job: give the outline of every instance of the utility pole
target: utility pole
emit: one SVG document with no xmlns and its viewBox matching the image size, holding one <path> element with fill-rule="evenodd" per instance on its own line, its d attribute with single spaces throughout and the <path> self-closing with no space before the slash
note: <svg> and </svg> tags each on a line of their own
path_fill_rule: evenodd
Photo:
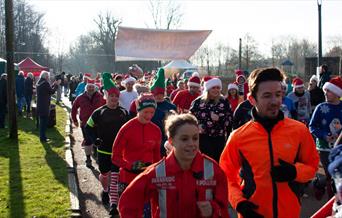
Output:
<svg viewBox="0 0 342 218">
<path fill-rule="evenodd" d="M 322 64 L 322 31 L 321 16 L 321 12 L 322 0 L 317 0 L 318 10 L 318 54 L 317 67 L 320 67 Z"/>
<path fill-rule="evenodd" d="M 16 114 L 15 91 L 15 86 L 14 63 L 14 35 L 13 12 L 13 0 L 5 0 L 5 15 L 6 23 L 5 21 L 6 29 L 6 46 L 7 66 L 8 84 L 7 89 L 8 97 L 9 119 L 9 135 L 11 139 L 18 139 L 17 119 Z"/>
<path fill-rule="evenodd" d="M 242 55 L 242 40 L 243 39 L 239 38 L 239 64 L 238 62 L 239 66 L 239 69 L 242 69 L 242 63 L 241 65 Z"/>
</svg>

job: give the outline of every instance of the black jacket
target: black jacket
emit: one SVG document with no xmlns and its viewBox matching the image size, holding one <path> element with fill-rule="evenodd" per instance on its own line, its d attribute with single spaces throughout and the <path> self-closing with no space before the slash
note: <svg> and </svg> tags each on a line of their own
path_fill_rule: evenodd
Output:
<svg viewBox="0 0 342 218">
<path fill-rule="evenodd" d="M 6 106 L 7 102 L 7 80 L 5 79 L 0 79 L 0 106 Z"/>
<path fill-rule="evenodd" d="M 51 95 L 56 91 L 57 87 L 57 85 L 56 85 L 53 87 L 51 87 L 51 86 L 47 80 L 43 78 L 41 78 L 38 82 L 36 86 L 37 88 L 37 116 L 48 116 L 49 114 L 50 105 Z"/>
<path fill-rule="evenodd" d="M 28 76 L 25 80 L 25 85 L 24 94 L 25 96 L 29 96 L 33 94 L 33 79 L 32 79 L 29 77 Z"/>
<path fill-rule="evenodd" d="M 239 104 L 234 113 L 233 117 L 232 126 L 233 130 L 237 129 L 238 128 L 252 119 L 251 112 L 251 111 L 253 107 L 249 101 L 250 100 L 245 100 L 245 101 Z"/>
<path fill-rule="evenodd" d="M 314 89 L 309 91 L 310 93 L 311 106 L 315 107 L 316 106 L 321 103 L 325 101 L 325 96 L 323 90 L 318 87 L 314 88 Z"/>
</svg>

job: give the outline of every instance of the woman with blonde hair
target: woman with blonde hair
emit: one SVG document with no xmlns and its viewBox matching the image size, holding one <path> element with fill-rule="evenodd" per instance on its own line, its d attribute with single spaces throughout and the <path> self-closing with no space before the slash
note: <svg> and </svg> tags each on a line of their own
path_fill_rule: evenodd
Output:
<svg viewBox="0 0 342 218">
<path fill-rule="evenodd" d="M 220 156 L 225 144 L 227 138 L 231 131 L 231 127 L 232 113 L 230 106 L 229 101 L 221 95 L 222 85 L 222 81 L 218 78 L 208 78 L 208 80 L 204 82 L 204 92 L 202 95 L 192 102 L 190 109 L 191 113 L 196 117 L 199 123 L 200 135 L 200 139 L 199 144 L 201 152 L 203 152 L 217 161 L 219 161 Z"/>
</svg>

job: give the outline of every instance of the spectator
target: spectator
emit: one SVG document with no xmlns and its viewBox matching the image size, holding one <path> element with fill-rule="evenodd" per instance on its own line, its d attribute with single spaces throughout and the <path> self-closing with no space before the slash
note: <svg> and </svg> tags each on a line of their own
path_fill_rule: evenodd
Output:
<svg viewBox="0 0 342 218">
<path fill-rule="evenodd" d="M 16 92 L 17 102 L 18 112 L 19 116 L 23 116 L 22 115 L 23 108 L 26 103 L 24 92 L 25 92 L 25 82 L 24 73 L 23 71 L 19 71 L 18 76 L 17 76 L 15 81 L 16 85 Z"/>
<path fill-rule="evenodd" d="M 71 103 L 71 105 L 74 101 L 76 97 L 77 97 L 75 92 L 78 85 L 78 82 L 76 76 L 72 76 L 71 79 L 70 83 L 69 84 L 69 99 Z"/>
<path fill-rule="evenodd" d="M 61 80 L 55 80 L 51 87 L 49 82 L 50 78 L 50 73 L 46 71 L 42 71 L 40 75 L 40 79 L 38 81 L 36 85 L 37 91 L 37 115 L 39 123 L 39 129 L 40 141 L 44 143 L 48 141 L 48 140 L 45 133 L 46 131 L 49 117 L 51 96 L 57 89 L 57 88 L 60 84 Z"/>
<path fill-rule="evenodd" d="M 284 78 L 284 74 L 279 70 L 275 68 L 261 68 L 253 71 L 249 78 L 249 88 L 250 92 L 249 99 L 253 105 L 252 113 L 253 119 L 232 133 L 229 138 L 220 160 L 220 166 L 226 174 L 228 183 L 229 197 L 229 201 L 234 209 L 236 209 L 240 217 L 300 217 L 300 193 L 298 192 L 299 184 L 308 182 L 313 178 L 318 168 L 319 158 L 312 137 L 305 125 L 292 119 L 286 118 L 280 110 L 280 106 L 282 102 L 282 90 L 281 83 Z"/>
<path fill-rule="evenodd" d="M 58 84 L 57 92 L 56 103 L 59 104 L 61 100 L 62 94 L 62 87 L 64 87 L 65 79 L 65 72 L 61 72 L 63 73 L 57 75 L 55 78 L 55 80 L 60 80 L 61 82 L 59 86 Z"/>
<path fill-rule="evenodd" d="M 33 87 L 34 77 L 32 73 L 30 72 L 29 72 L 26 79 L 25 80 L 25 86 L 24 84 L 25 89 L 24 93 L 26 102 L 26 109 L 27 117 L 31 116 L 30 115 L 31 109 L 31 104 L 33 92 Z"/>
<path fill-rule="evenodd" d="M 5 116 L 7 112 L 7 74 L 3 73 L 0 77 L 0 128 L 5 128 Z"/>
<path fill-rule="evenodd" d="M 87 85 L 88 80 L 91 80 L 91 74 L 89 73 L 85 73 L 83 77 L 83 82 L 80 82 L 77 87 L 75 91 L 76 97 L 79 96 L 84 93 L 86 85 Z"/>
</svg>

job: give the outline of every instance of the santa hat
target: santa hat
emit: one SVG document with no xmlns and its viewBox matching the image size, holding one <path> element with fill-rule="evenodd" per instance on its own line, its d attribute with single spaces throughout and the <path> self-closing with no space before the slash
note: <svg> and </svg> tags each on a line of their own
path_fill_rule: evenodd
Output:
<svg viewBox="0 0 342 218">
<path fill-rule="evenodd" d="M 312 75 L 311 79 L 310 77 L 310 82 L 315 81 L 316 81 L 317 84 L 318 82 L 318 77 L 316 75 Z"/>
<path fill-rule="evenodd" d="M 232 89 L 234 89 L 238 90 L 238 86 L 234 83 L 230 83 L 229 85 L 228 83 L 228 91 Z"/>
<path fill-rule="evenodd" d="M 202 80 L 203 83 L 208 81 L 208 80 L 212 79 L 212 77 L 208 75 L 207 75 L 203 77 Z"/>
<path fill-rule="evenodd" d="M 89 86 L 95 86 L 93 87 L 97 86 L 95 84 L 95 80 L 93 79 L 89 79 L 91 78 L 87 79 L 87 82 L 86 87 Z"/>
<path fill-rule="evenodd" d="M 162 68 L 160 68 L 156 74 L 152 82 L 152 85 L 150 87 L 151 93 L 155 95 L 160 94 L 164 94 L 165 92 L 165 76 L 164 69 Z"/>
<path fill-rule="evenodd" d="M 123 81 L 121 83 L 122 86 L 124 86 L 128 83 L 132 82 L 135 83 L 136 81 L 136 79 L 135 78 L 128 75 L 127 75 Z"/>
<path fill-rule="evenodd" d="M 340 77 L 335 77 L 331 79 L 330 80 L 330 81 L 325 83 L 323 86 L 323 90 L 328 90 L 332 92 L 338 96 L 338 97 L 342 97 L 342 78 Z"/>
<path fill-rule="evenodd" d="M 92 75 L 91 73 L 85 73 L 83 77 L 83 79 L 89 79 L 87 80 L 91 79 Z"/>
<path fill-rule="evenodd" d="M 212 88 L 216 86 L 217 86 L 221 87 L 219 88 L 222 89 L 222 83 L 220 79 L 215 77 L 213 77 L 205 82 L 204 83 L 204 91 L 207 91 Z"/>
<path fill-rule="evenodd" d="M 235 72 L 236 80 L 237 83 L 239 79 L 241 76 L 246 82 L 246 78 L 243 71 L 239 69 L 238 68 Z"/>
<path fill-rule="evenodd" d="M 113 82 L 112 77 L 110 73 L 105 72 L 105 73 L 102 74 L 103 83 L 103 87 L 105 91 L 105 93 L 107 93 L 109 95 L 113 93 L 117 96 L 121 95 L 119 90 L 115 85 L 114 80 Z"/>
<path fill-rule="evenodd" d="M 200 78 L 197 76 L 193 76 L 188 80 L 188 84 L 189 88 L 191 86 L 197 87 L 200 87 L 200 82 L 201 84 Z"/>
<path fill-rule="evenodd" d="M 155 109 L 156 109 L 157 105 L 155 99 L 153 95 L 149 93 L 142 93 L 138 98 L 136 101 L 137 112 L 138 111 L 140 111 L 146 108 L 151 107 Z"/>
<path fill-rule="evenodd" d="M 192 73 L 192 77 L 196 76 L 197 77 L 199 78 L 200 76 L 198 72 L 196 71 Z"/>
<path fill-rule="evenodd" d="M 304 87 L 304 83 L 303 80 L 298 77 L 297 76 L 294 80 L 293 78 L 292 84 L 294 89 Z"/>
</svg>

